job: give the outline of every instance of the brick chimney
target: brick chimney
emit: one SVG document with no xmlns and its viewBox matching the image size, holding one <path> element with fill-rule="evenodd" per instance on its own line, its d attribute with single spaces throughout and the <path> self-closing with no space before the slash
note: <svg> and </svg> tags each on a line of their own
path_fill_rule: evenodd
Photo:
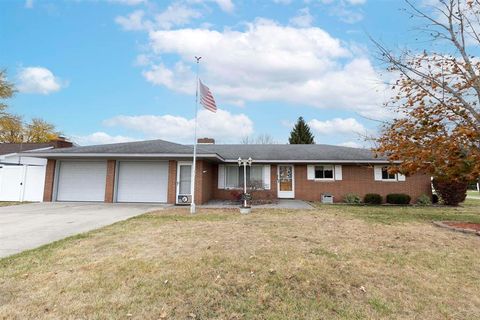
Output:
<svg viewBox="0 0 480 320">
<path fill-rule="evenodd" d="M 206 138 L 198 138 L 197 141 L 198 144 L 215 144 L 215 140 L 212 138 L 208 138 L 204 137 Z"/>
<path fill-rule="evenodd" d="M 59 136 L 55 139 L 51 140 L 51 142 L 55 149 L 56 148 L 65 148 L 72 147 L 73 145 L 73 143 L 69 141 L 64 137 L 63 136 Z"/>
</svg>

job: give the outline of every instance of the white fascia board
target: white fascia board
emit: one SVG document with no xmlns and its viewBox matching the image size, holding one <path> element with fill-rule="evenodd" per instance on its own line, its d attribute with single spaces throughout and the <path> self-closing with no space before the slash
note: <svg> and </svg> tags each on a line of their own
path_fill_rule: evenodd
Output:
<svg viewBox="0 0 480 320">
<path fill-rule="evenodd" d="M 26 153 L 21 154 L 21 156 L 37 157 L 44 158 L 84 158 L 188 158 L 193 157 L 193 154 L 168 154 L 164 153 L 158 154 L 151 153 L 145 154 L 121 153 L 36 153 L 34 154 Z M 219 160 L 224 161 L 224 159 L 217 154 L 197 154 L 197 158 L 215 158 Z"/>
<path fill-rule="evenodd" d="M 391 162 L 387 160 L 257 160 L 253 159 L 253 163 L 308 163 L 315 164 L 319 163 L 330 164 L 338 163 L 345 164 L 382 164 L 397 163 L 401 163 L 401 161 L 397 161 Z M 230 163 L 238 163 L 238 160 L 225 160 L 225 162 Z"/>
</svg>

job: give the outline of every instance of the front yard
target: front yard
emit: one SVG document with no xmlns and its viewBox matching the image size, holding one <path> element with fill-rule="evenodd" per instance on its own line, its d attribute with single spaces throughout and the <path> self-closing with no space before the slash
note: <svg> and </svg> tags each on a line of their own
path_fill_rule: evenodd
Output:
<svg viewBox="0 0 480 320">
<path fill-rule="evenodd" d="M 48 318 L 173 319 L 358 319 L 364 318 L 479 319 L 480 310 L 480 237 L 453 232 L 433 226 L 429 220 L 461 220 L 480 222 L 480 200 L 468 200 L 463 208 L 437 208 L 338 206 L 319 206 L 314 210 L 297 211 L 258 209 L 250 216 L 240 216 L 237 211 L 204 209 L 194 216 L 190 216 L 187 209 L 171 209 L 148 214 L 14 256 L 0 260 L 0 319 Z"/>
</svg>

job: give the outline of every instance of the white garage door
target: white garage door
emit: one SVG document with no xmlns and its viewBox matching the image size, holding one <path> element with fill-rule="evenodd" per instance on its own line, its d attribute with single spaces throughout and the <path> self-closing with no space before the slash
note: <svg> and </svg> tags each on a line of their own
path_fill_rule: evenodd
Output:
<svg viewBox="0 0 480 320">
<path fill-rule="evenodd" d="M 107 168 L 106 161 L 61 161 L 59 165 L 57 192 L 57 201 L 104 201 L 106 181 L 106 174 Z"/>
<path fill-rule="evenodd" d="M 160 161 L 120 161 L 118 165 L 117 194 L 117 202 L 167 202 L 168 176 L 168 162 Z"/>
</svg>

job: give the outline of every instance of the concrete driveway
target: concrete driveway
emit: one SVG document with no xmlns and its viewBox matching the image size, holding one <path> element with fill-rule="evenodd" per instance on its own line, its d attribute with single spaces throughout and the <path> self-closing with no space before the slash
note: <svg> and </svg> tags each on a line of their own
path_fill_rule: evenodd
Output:
<svg viewBox="0 0 480 320">
<path fill-rule="evenodd" d="M 116 203 L 112 204 L 96 203 L 36 203 L 13 206 L 0 207 L 0 258 L 40 246 L 69 236 L 88 231 L 139 215 L 147 212 L 165 208 L 168 205 L 136 204 L 122 204 Z"/>
</svg>

